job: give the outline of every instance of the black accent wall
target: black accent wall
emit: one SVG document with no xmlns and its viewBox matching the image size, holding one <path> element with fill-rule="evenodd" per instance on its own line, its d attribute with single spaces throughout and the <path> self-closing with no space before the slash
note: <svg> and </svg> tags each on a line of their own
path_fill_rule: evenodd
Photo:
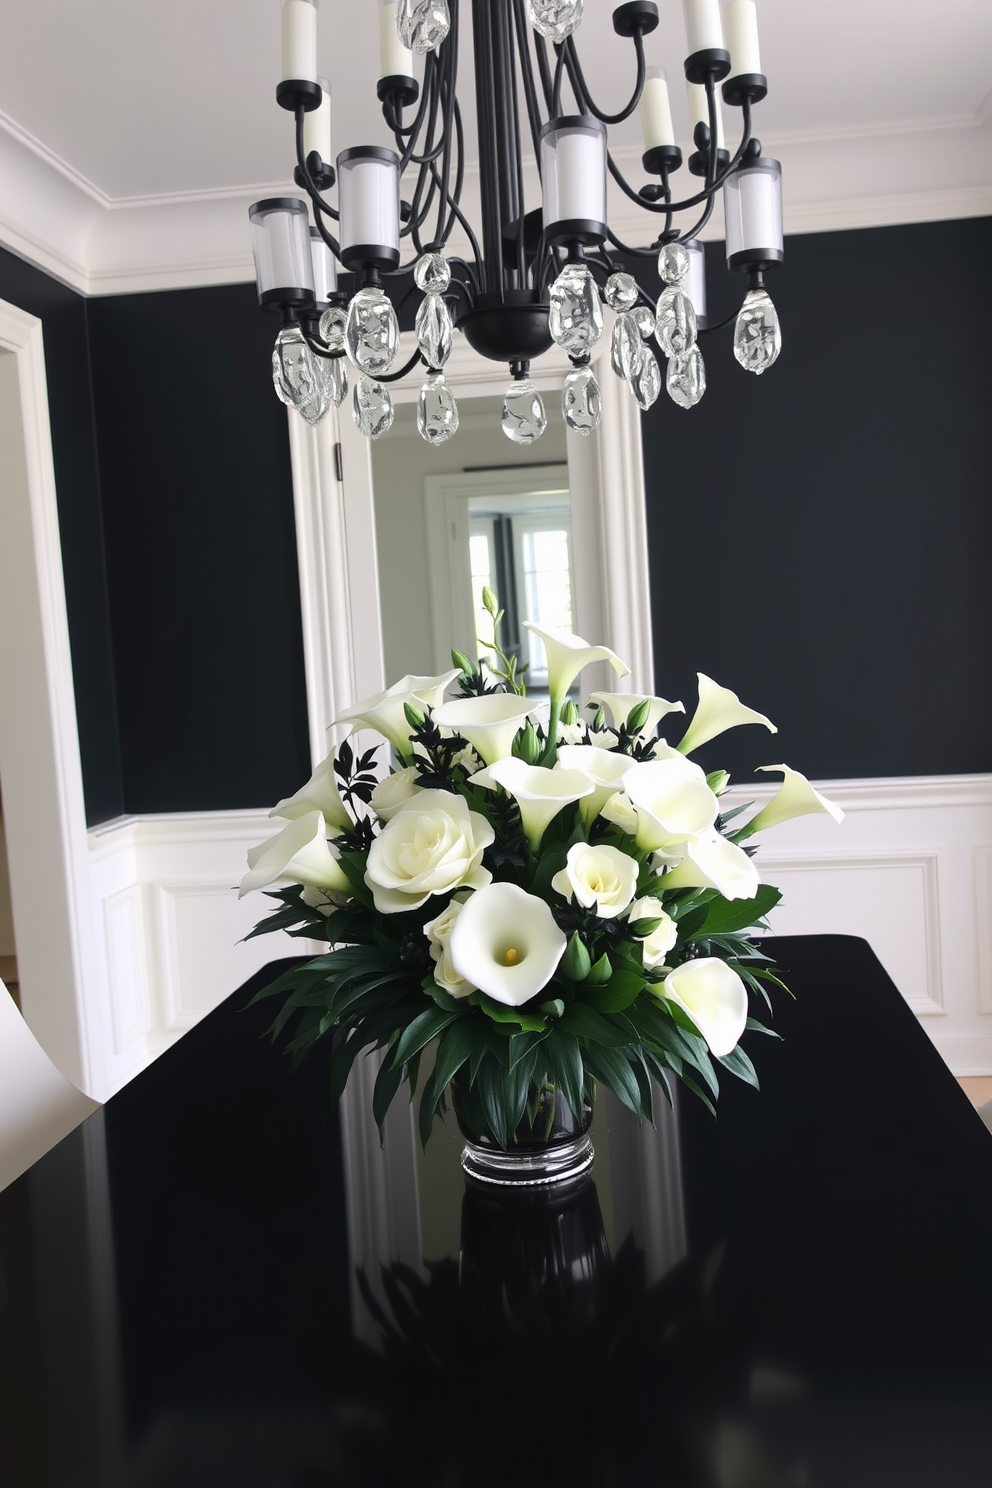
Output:
<svg viewBox="0 0 992 1488">
<path fill-rule="evenodd" d="M 751 727 L 721 737 L 699 758 L 737 771 L 783 759 L 815 779 L 982 772 L 992 769 L 992 689 L 988 686 L 992 607 L 992 417 L 989 412 L 988 348 L 992 319 L 992 218 L 789 237 L 785 265 L 767 281 L 784 327 L 780 362 L 758 378 L 742 370 L 732 358 L 731 329 L 702 338 L 709 388 L 697 409 L 683 412 L 664 394 L 643 421 L 657 691 L 693 706 L 696 669 L 707 672 L 779 724 L 777 739 Z M 713 322 L 735 311 L 745 282 L 726 273 L 720 243 L 707 246 L 707 281 Z"/>
</svg>

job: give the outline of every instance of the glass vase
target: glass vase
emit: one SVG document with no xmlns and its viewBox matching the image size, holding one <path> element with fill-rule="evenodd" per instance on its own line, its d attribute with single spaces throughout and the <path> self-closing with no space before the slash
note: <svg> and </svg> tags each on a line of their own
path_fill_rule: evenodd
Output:
<svg viewBox="0 0 992 1488">
<path fill-rule="evenodd" d="M 451 1084 L 452 1103 L 460 1131 L 466 1140 L 461 1159 L 462 1167 L 473 1178 L 483 1183 L 512 1186 L 544 1187 L 573 1179 L 591 1168 L 594 1152 L 589 1132 L 593 1115 L 592 1101 L 589 1094 L 585 1096 L 579 1119 L 573 1112 L 552 1078 L 546 1076 L 529 1087 L 524 1115 L 503 1147 L 487 1127 L 481 1129 L 470 1121 L 464 1092 L 456 1079 Z"/>
</svg>

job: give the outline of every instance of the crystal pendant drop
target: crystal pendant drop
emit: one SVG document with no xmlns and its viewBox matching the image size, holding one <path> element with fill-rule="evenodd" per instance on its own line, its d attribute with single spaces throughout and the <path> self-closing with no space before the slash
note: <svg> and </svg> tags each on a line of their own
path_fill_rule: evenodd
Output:
<svg viewBox="0 0 992 1488">
<path fill-rule="evenodd" d="M 347 392 L 348 386 L 347 362 L 343 355 L 331 358 L 316 358 L 324 387 L 334 406 L 340 406 Z"/>
<path fill-rule="evenodd" d="M 639 292 L 637 283 L 632 275 L 621 272 L 610 274 L 606 283 L 604 293 L 607 304 L 617 312 L 630 310 L 637 302 Z"/>
<path fill-rule="evenodd" d="M 566 424 L 571 429 L 583 435 L 588 435 L 599 425 L 602 414 L 602 397 L 597 378 L 590 367 L 572 369 L 566 376 L 563 389 L 563 412 Z"/>
<path fill-rule="evenodd" d="M 683 356 L 695 342 L 697 333 L 696 313 L 690 300 L 678 286 L 670 286 L 663 291 L 657 303 L 656 337 L 661 348 L 667 357 Z"/>
<path fill-rule="evenodd" d="M 629 312 L 635 322 L 641 338 L 646 341 L 654 334 L 656 323 L 655 314 L 646 306 L 638 305 Z"/>
<path fill-rule="evenodd" d="M 442 253 L 425 253 L 417 261 L 414 268 L 414 277 L 417 288 L 426 294 L 441 294 L 448 288 L 451 279 L 450 266 Z"/>
<path fill-rule="evenodd" d="M 319 323 L 319 335 L 326 345 L 332 350 L 342 350 L 344 346 L 347 314 L 343 306 L 334 304 L 321 315 Z"/>
<path fill-rule="evenodd" d="M 428 293 L 419 306 L 416 318 L 416 334 L 418 346 L 428 366 L 433 369 L 440 369 L 451 354 L 453 328 L 450 313 L 446 304 L 439 294 Z"/>
<path fill-rule="evenodd" d="M 582 20 L 584 0 L 530 0 L 529 10 L 531 23 L 540 34 L 554 43 L 559 44 L 565 41 L 575 30 Z"/>
<path fill-rule="evenodd" d="M 309 425 L 314 426 L 320 422 L 330 410 L 332 400 L 329 391 L 321 378 L 321 384 L 319 392 L 313 399 L 299 407 L 298 411 L 300 415 Z"/>
<path fill-rule="evenodd" d="M 637 321 L 631 312 L 622 312 L 616 316 L 613 328 L 611 343 L 611 365 L 617 376 L 629 380 L 639 365 L 643 349 Z"/>
<path fill-rule="evenodd" d="M 442 375 L 438 374 L 428 377 L 420 389 L 417 412 L 417 424 L 420 435 L 427 443 L 434 445 L 445 443 L 457 431 L 459 420 L 457 405 L 453 396 Z"/>
<path fill-rule="evenodd" d="M 673 357 L 669 360 L 666 379 L 668 393 L 676 404 L 685 409 L 694 407 L 702 398 L 706 390 L 706 382 L 704 361 L 698 346 L 692 346 L 684 357 Z"/>
<path fill-rule="evenodd" d="M 318 376 L 314 365 L 315 359 L 306 342 L 298 325 L 290 325 L 281 329 L 277 335 L 272 357 L 273 382 L 277 395 L 283 403 L 298 410 L 318 396 Z"/>
<path fill-rule="evenodd" d="M 649 348 L 642 346 L 640 361 L 632 376 L 628 380 L 628 385 L 639 407 L 646 412 L 656 401 L 660 394 L 662 384 L 661 371 L 656 357 Z"/>
<path fill-rule="evenodd" d="M 384 385 L 363 374 L 355 382 L 353 396 L 353 410 L 355 422 L 360 432 L 370 439 L 378 438 L 390 428 L 393 422 L 394 412 L 389 391 Z"/>
<path fill-rule="evenodd" d="M 688 252 L 680 242 L 663 244 L 659 252 L 658 263 L 658 273 L 663 282 L 667 285 L 673 286 L 682 283 L 688 273 L 690 265 Z"/>
<path fill-rule="evenodd" d="M 397 0 L 396 13 L 396 26 L 398 35 L 404 46 L 416 53 L 421 54 L 435 50 L 444 40 L 450 28 L 450 18 L 447 0 Z"/>
<path fill-rule="evenodd" d="M 734 337 L 734 355 L 743 368 L 759 375 L 776 361 L 781 351 L 782 337 L 778 313 L 766 291 L 759 289 L 748 291 L 737 318 Z"/>
<path fill-rule="evenodd" d="M 572 356 L 587 356 L 598 340 L 603 328 L 603 311 L 597 286 L 588 268 L 580 264 L 567 264 L 551 287 L 550 293 L 549 330 L 554 341 Z"/>
<path fill-rule="evenodd" d="M 547 419 L 542 398 L 532 382 L 524 380 L 512 382 L 505 395 L 501 421 L 504 434 L 515 443 L 529 446 L 543 434 L 547 425 Z"/>
<path fill-rule="evenodd" d="M 394 362 L 399 347 L 399 328 L 395 310 L 385 293 L 377 287 L 366 287 L 358 291 L 352 299 L 348 308 L 345 337 L 348 356 L 361 371 L 375 377 L 387 371 Z"/>
</svg>

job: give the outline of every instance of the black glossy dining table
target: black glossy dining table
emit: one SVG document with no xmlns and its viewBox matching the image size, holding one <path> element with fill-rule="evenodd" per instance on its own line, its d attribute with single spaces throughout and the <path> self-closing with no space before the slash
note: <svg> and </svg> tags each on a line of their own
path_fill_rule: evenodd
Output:
<svg viewBox="0 0 992 1488">
<path fill-rule="evenodd" d="M 328 1060 L 318 1051 L 297 1068 L 267 1035 L 273 1005 L 249 1002 L 275 968 L 235 993 L 0 1196 L 0 1485 L 24 1488 L 340 1488 L 539 1484 L 597 1488 L 981 1488 L 992 1483 L 992 1138 L 865 941 L 807 936 L 768 942 L 793 994 L 775 1000 L 776 1039 L 747 1035 L 761 1091 L 724 1076 L 716 1120 L 687 1092 L 643 1129 L 613 1101 L 598 1102 L 592 1178 L 546 1191 L 504 1191 L 465 1180 L 455 1133 L 442 1129 L 429 1167 L 404 1149 L 391 1160 L 361 1142 L 327 1097 Z M 393 1215 L 377 1231 L 376 1204 Z"/>
</svg>

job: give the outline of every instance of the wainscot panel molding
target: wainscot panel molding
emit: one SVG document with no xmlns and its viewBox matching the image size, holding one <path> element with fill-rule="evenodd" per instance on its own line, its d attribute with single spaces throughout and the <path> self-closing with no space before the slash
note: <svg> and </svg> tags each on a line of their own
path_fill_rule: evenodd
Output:
<svg viewBox="0 0 992 1488">
<path fill-rule="evenodd" d="M 757 862 L 762 876 L 782 888 L 784 898 L 771 917 L 769 951 L 774 957 L 774 935 L 830 933 L 859 935 L 867 939 L 955 1075 L 992 1074 L 992 775 L 825 781 L 816 788 L 843 808 L 847 817 L 839 826 L 826 816 L 809 816 L 785 823 L 759 839 Z M 727 792 L 727 804 L 767 803 L 777 787 L 764 785 L 750 789 L 738 786 Z M 838 1000 L 843 1006 L 849 989 L 837 987 Z M 881 1049 L 869 1057 L 885 1058 Z"/>
</svg>

